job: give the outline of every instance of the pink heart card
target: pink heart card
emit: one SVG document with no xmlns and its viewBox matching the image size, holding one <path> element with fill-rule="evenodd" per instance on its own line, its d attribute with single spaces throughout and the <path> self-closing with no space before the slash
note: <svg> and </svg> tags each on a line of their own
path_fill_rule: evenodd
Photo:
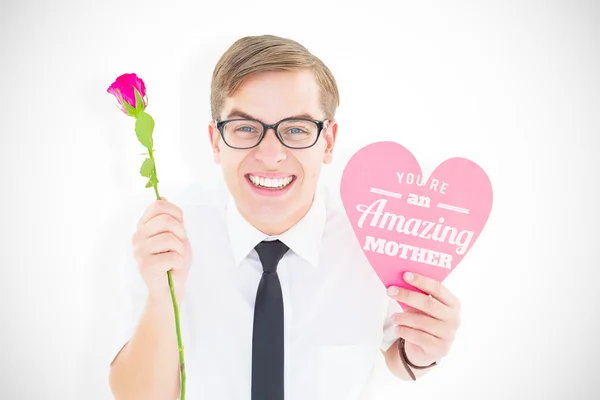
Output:
<svg viewBox="0 0 600 400">
<path fill-rule="evenodd" d="M 410 151 L 396 142 L 385 141 L 367 145 L 354 154 L 343 171 L 341 183 L 341 197 L 347 215 L 353 227 L 356 237 L 370 264 L 386 288 L 390 286 L 398 286 L 422 292 L 404 281 L 403 274 L 408 271 L 423 275 L 441 282 L 454 270 L 472 247 L 485 226 L 491 211 L 493 196 L 491 183 L 486 173 L 473 161 L 457 157 L 448 159 L 440 164 L 429 177 L 424 177 L 418 161 Z"/>
</svg>

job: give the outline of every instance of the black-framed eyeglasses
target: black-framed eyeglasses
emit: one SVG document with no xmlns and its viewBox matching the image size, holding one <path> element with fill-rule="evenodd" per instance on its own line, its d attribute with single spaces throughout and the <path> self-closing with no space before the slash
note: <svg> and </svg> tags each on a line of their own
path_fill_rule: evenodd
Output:
<svg viewBox="0 0 600 400">
<path fill-rule="evenodd" d="M 304 149 L 309 148 L 315 145 L 327 121 L 314 120 L 301 118 L 286 118 L 274 124 L 269 125 L 257 120 L 240 118 L 221 121 L 216 121 L 216 126 L 220 133 L 223 140 L 227 146 L 236 149 L 249 149 L 258 146 L 265 136 L 269 128 L 274 130 L 279 141 L 286 147 L 293 149 Z"/>
</svg>

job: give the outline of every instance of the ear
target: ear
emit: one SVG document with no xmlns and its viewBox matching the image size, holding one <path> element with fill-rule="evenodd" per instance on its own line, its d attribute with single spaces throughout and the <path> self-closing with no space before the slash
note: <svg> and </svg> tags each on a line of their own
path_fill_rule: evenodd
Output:
<svg viewBox="0 0 600 400">
<path fill-rule="evenodd" d="M 327 125 L 327 128 L 324 133 L 324 137 L 326 145 L 323 160 L 323 164 L 330 164 L 332 160 L 332 154 L 337 136 L 338 124 L 336 120 L 330 120 Z"/>
<path fill-rule="evenodd" d="M 220 133 L 217 128 L 215 122 L 211 120 L 208 125 L 209 140 L 213 151 L 213 160 L 215 164 L 220 164 Z"/>
</svg>

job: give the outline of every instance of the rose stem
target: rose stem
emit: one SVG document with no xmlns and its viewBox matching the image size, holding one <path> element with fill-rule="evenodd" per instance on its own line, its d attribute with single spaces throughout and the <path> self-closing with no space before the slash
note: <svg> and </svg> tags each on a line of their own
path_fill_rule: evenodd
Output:
<svg viewBox="0 0 600 400">
<path fill-rule="evenodd" d="M 180 329 L 179 312 L 177 301 L 174 289 L 171 271 L 169 270 L 167 273 L 170 291 L 174 310 L 176 327 L 179 355 L 181 378 L 180 400 L 185 400 L 185 394 L 186 376 L 184 356 L 184 347 L 183 347 Z M 156 167 L 154 162 L 153 151 L 149 150 L 149 156 L 152 160 L 154 165 L 154 173 L 155 183 L 153 185 L 157 200 L 161 200 L 158 190 L 158 181 L 156 173 Z"/>
</svg>

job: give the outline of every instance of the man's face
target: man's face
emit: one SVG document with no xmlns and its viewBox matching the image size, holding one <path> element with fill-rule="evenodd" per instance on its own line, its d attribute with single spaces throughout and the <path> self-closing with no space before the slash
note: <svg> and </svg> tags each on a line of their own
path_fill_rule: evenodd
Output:
<svg viewBox="0 0 600 400">
<path fill-rule="evenodd" d="M 209 126 L 209 134 L 214 153 L 214 160 L 221 165 L 225 181 L 242 215 L 263 232 L 270 234 L 276 234 L 285 231 L 302 218 L 310 206 L 318 183 L 322 165 L 330 163 L 337 130 L 337 122 L 328 120 L 315 146 L 305 149 L 291 149 L 284 146 L 278 139 L 274 131 L 269 129 L 258 147 L 243 150 L 230 148 L 223 141 L 213 121 Z M 240 88 L 226 101 L 221 114 L 221 120 L 250 117 L 266 124 L 274 124 L 283 119 L 302 115 L 317 120 L 324 120 L 324 114 L 320 104 L 320 89 L 312 72 L 307 70 L 294 72 L 270 72 L 257 74 L 248 78 Z M 260 178 L 271 178 L 271 184 L 278 183 L 286 184 L 283 188 L 273 189 L 265 189 L 256 185 Z"/>
</svg>

